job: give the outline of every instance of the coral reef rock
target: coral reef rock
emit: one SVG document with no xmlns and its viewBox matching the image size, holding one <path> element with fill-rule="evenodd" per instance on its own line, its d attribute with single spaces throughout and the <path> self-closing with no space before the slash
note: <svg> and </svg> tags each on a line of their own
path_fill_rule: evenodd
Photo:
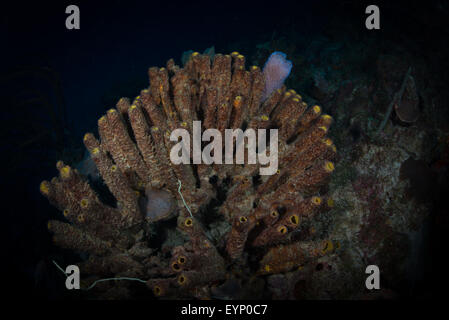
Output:
<svg viewBox="0 0 449 320">
<path fill-rule="evenodd" d="M 327 134 L 333 118 L 323 114 L 319 106 L 308 106 L 296 92 L 283 87 L 273 92 L 266 100 L 261 99 L 266 85 L 263 73 L 257 65 L 245 70 L 245 57 L 237 52 L 227 55 L 215 54 L 212 61 L 208 54 L 193 53 L 183 69 L 169 59 L 166 68 L 149 68 L 149 87 L 133 100 L 123 98 L 98 121 L 99 140 L 91 133 L 85 134 L 84 143 L 101 175 L 100 185 L 92 183 L 75 169 L 60 161 L 57 165 L 59 176 L 41 183 L 40 191 L 55 206 L 62 211 L 67 222 L 49 221 L 48 228 L 54 235 L 55 245 L 89 254 L 79 265 L 84 285 L 91 285 L 95 280 L 111 277 L 132 277 L 144 280 L 155 297 L 174 298 L 251 297 L 272 298 L 266 278 L 271 275 L 292 271 L 315 259 L 333 254 L 340 245 L 322 234 L 322 238 L 310 237 L 310 222 L 317 215 L 323 216 L 333 205 L 333 200 L 326 196 L 327 185 L 334 166 L 336 148 Z M 212 127 L 222 131 L 226 128 L 278 129 L 278 171 L 272 176 L 259 175 L 260 164 L 171 164 L 169 153 L 175 142 L 169 140 L 171 131 L 183 127 L 191 133 L 195 119 L 202 122 L 202 131 Z M 97 298 L 133 298 L 140 284 L 134 281 L 104 281 L 91 290 Z M 226 293 L 218 293 L 226 282 Z"/>
</svg>

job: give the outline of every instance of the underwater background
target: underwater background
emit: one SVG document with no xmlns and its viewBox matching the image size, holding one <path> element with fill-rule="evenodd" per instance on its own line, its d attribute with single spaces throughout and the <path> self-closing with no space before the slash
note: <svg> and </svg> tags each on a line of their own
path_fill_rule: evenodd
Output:
<svg viewBox="0 0 449 320">
<path fill-rule="evenodd" d="M 61 265 L 77 264 L 81 257 L 76 252 L 56 247 L 47 228 L 47 220 L 63 220 L 62 214 L 41 195 L 38 185 L 56 174 L 55 163 L 60 160 L 87 174 L 92 168 L 81 168 L 87 155 L 82 139 L 86 132 L 96 132 L 98 119 L 122 97 L 135 98 L 148 84 L 148 67 L 163 66 L 172 57 L 180 67 L 193 51 L 207 54 L 239 52 L 246 57 L 246 66 L 262 66 L 273 52 L 281 50 L 294 65 L 285 85 L 299 93 L 308 105 L 318 105 L 335 120 L 328 134 L 338 150 L 338 158 L 327 191 L 336 202 L 331 215 L 319 217 L 311 228 L 338 240 L 342 247 L 334 258 L 316 262 L 304 280 L 289 272 L 263 277 L 256 292 L 245 292 L 245 285 L 231 283 L 222 289 L 221 298 L 328 299 L 360 299 L 433 298 L 439 285 L 445 250 L 445 236 L 448 230 L 449 101 L 448 68 L 449 4 L 445 1 L 412 2 L 408 1 L 377 1 L 381 14 L 381 30 L 366 30 L 366 1 L 302 1 L 273 3 L 269 6 L 260 3 L 216 2 L 142 2 L 117 0 L 99 3 L 80 1 L 81 30 L 67 30 L 65 9 L 69 2 L 9 4 L 2 10 L 0 32 L 2 41 L 0 145 L 2 157 L 2 220 L 4 284 L 11 297 L 32 297 L 36 299 L 78 299 L 86 296 L 65 290 L 63 277 L 51 261 L 56 260 Z M 382 289 L 375 294 L 364 291 L 365 265 L 379 264 L 382 274 Z M 135 284 L 132 298 L 153 298 L 152 291 Z"/>
</svg>

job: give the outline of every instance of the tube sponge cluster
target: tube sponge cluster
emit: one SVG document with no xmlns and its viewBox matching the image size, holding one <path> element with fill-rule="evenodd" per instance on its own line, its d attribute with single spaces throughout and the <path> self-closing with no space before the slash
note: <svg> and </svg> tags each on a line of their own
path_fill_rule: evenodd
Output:
<svg viewBox="0 0 449 320">
<path fill-rule="evenodd" d="M 242 282 L 268 274 L 285 272 L 325 254 L 333 253 L 327 239 L 316 240 L 303 237 L 300 242 L 295 235 L 302 233 L 304 225 L 318 214 L 326 214 L 334 203 L 323 191 L 334 168 L 336 149 L 327 134 L 333 118 L 323 114 L 320 106 L 308 106 L 296 92 L 282 85 L 292 66 L 281 53 L 272 54 L 263 71 L 257 65 L 245 70 L 245 57 L 236 51 L 228 55 L 215 54 L 212 61 L 210 55 L 193 53 L 183 69 L 170 60 L 165 67 L 148 69 L 150 84 L 133 100 L 123 98 L 98 121 L 99 139 L 89 132 L 84 136 L 84 143 L 114 201 L 104 203 L 100 193 L 76 170 L 60 161 L 56 164 L 60 176 L 41 183 L 40 191 L 54 205 L 61 210 L 66 221 L 50 221 L 48 225 L 58 246 L 88 253 L 88 259 L 78 264 L 85 282 L 91 283 L 100 278 L 119 277 L 132 277 L 145 280 L 155 297 L 212 298 L 211 289 L 231 278 L 242 277 Z M 259 164 L 173 165 L 168 158 L 173 143 L 169 138 L 173 129 L 184 128 L 192 134 L 193 120 L 202 120 L 202 131 L 212 128 L 223 130 L 227 128 L 279 129 L 278 172 L 271 176 L 259 176 Z M 102 283 L 94 288 L 101 298 L 132 298 L 133 283 L 122 281 Z M 175 244 L 162 242 L 149 229 L 161 219 L 177 220 L 163 226 L 182 236 Z M 219 237 L 212 237 L 210 221 L 216 214 L 229 228 Z M 178 181 L 182 182 L 182 193 L 178 192 Z"/>
</svg>

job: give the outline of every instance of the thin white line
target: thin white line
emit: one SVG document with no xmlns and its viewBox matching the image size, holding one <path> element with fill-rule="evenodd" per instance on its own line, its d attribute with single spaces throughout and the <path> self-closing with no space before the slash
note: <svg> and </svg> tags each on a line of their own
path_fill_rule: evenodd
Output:
<svg viewBox="0 0 449 320">
<path fill-rule="evenodd" d="M 146 281 L 136 278 L 120 277 L 116 277 L 118 278 L 111 278 L 101 279 L 97 280 L 86 289 L 83 290 L 87 290 L 86 291 L 91 289 L 99 282 L 109 281 L 114 280 L 125 280 L 138 281 L 144 283 L 146 283 Z"/>
<path fill-rule="evenodd" d="M 146 283 L 146 281 L 136 278 L 122 277 L 119 277 L 115 278 L 111 278 L 101 279 L 97 280 L 86 289 L 82 288 L 82 289 L 87 291 L 88 290 L 92 289 L 98 282 L 101 282 L 115 280 L 125 280 L 138 281 L 142 283 Z M 52 261 L 61 272 L 62 272 L 67 276 L 66 272 L 53 260 Z"/>
<path fill-rule="evenodd" d="M 193 219 L 193 216 L 190 209 L 186 203 L 182 194 L 180 190 L 181 190 L 181 186 L 182 186 L 181 182 L 178 178 L 179 187 L 178 188 L 178 193 L 179 193 L 184 204 L 186 208 L 190 214 Z"/>
<path fill-rule="evenodd" d="M 65 276 L 66 274 L 66 273 L 53 259 L 52 261 L 60 271 L 64 273 Z"/>
</svg>

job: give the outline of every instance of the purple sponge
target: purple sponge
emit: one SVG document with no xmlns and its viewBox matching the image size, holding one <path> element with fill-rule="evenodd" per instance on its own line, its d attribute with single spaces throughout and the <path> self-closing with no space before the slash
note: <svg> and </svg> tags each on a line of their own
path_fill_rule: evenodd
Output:
<svg viewBox="0 0 449 320">
<path fill-rule="evenodd" d="M 291 71 L 292 67 L 292 62 L 286 59 L 286 54 L 277 51 L 272 53 L 264 65 L 263 72 L 265 80 L 265 87 L 262 98 L 262 101 L 266 100 L 270 96 L 272 92 L 282 87 L 285 80 L 289 75 Z"/>
</svg>

